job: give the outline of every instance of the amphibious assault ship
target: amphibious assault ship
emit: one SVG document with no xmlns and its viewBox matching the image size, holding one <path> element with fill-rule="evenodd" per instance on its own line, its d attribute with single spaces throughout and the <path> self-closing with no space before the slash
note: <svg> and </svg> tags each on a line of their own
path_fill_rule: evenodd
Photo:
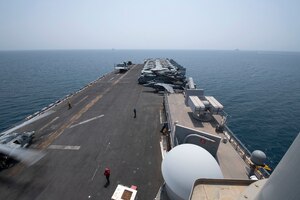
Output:
<svg viewBox="0 0 300 200">
<path fill-rule="evenodd" d="M 131 64 L 121 73 L 115 71 L 105 75 L 76 92 L 42 109 L 42 111 L 30 116 L 21 124 L 1 135 L 35 131 L 35 135 L 31 147 L 31 152 L 19 149 L 16 154 L 7 147 L 0 148 L 8 156 L 26 161 L 31 154 L 38 157 L 28 166 L 21 163 L 0 172 L 0 199 L 7 199 L 136 199 L 221 199 L 225 197 L 231 199 L 253 199 L 263 196 L 271 197 L 263 185 L 273 186 L 272 195 L 276 194 L 273 199 L 280 197 L 278 186 L 289 193 L 298 180 L 287 173 L 280 173 L 283 164 L 279 164 L 280 168 L 271 175 L 270 181 L 265 181 L 269 174 L 265 169 L 265 154 L 260 151 L 250 153 L 228 128 L 224 107 L 214 96 L 207 96 L 202 88 L 197 88 L 191 78 L 185 80 L 185 69 L 173 60 L 165 59 L 148 59 L 142 64 Z M 292 172 L 300 162 L 298 157 L 291 159 L 295 153 L 295 149 L 299 149 L 299 138 L 291 148 L 293 153 L 286 157 L 292 163 L 288 167 Z M 111 169 L 110 185 L 106 185 L 103 170 L 107 167 Z M 278 176 L 288 187 L 277 184 Z M 246 193 L 253 186 L 256 192 Z"/>
</svg>

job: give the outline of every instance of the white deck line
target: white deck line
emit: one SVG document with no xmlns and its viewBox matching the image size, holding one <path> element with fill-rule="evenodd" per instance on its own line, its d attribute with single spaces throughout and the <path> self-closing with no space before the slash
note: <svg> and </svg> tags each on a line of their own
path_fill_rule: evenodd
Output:
<svg viewBox="0 0 300 200">
<path fill-rule="evenodd" d="M 102 117 L 105 115 L 99 115 L 101 116 L 97 116 L 90 119 L 86 120 L 74 125 L 70 126 L 70 128 L 76 127 L 76 126 L 84 124 L 97 119 Z"/>
<path fill-rule="evenodd" d="M 79 104 L 87 98 L 88 98 L 88 95 L 83 98 L 78 102 L 73 105 L 78 105 Z"/>
<path fill-rule="evenodd" d="M 60 150 L 79 150 L 80 148 L 80 146 L 76 146 L 62 145 L 51 145 L 47 148 L 49 149 Z"/>
</svg>

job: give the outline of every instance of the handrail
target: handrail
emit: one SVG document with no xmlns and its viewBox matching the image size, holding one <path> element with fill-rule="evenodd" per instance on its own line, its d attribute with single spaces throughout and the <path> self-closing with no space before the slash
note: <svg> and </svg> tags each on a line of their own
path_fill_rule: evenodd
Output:
<svg viewBox="0 0 300 200">
<path fill-rule="evenodd" d="M 251 153 L 247 148 L 236 136 L 227 125 L 225 125 L 225 129 L 226 131 L 225 135 L 228 137 L 229 141 L 235 149 L 237 152 L 249 167 L 250 167 L 251 162 L 250 157 L 251 159 Z M 260 179 L 262 178 L 266 178 L 270 176 L 270 174 L 267 170 L 263 168 L 260 168 L 254 171 L 254 172 L 256 176 Z M 227 136 L 226 134 L 227 132 Z"/>
<path fill-rule="evenodd" d="M 247 148 L 236 136 L 225 123 L 224 127 L 225 129 L 224 133 L 233 147 L 248 166 L 250 167 L 251 162 L 250 157 L 251 159 L 251 153 Z M 168 128 L 169 126 L 170 132 L 171 147 L 172 149 L 175 145 L 174 136 L 175 132 L 175 128 L 174 123 L 171 118 L 169 105 L 168 100 L 168 94 L 166 91 L 164 94 L 164 103 L 165 111 L 168 123 Z M 270 174 L 267 170 L 263 168 L 260 168 L 254 171 L 254 172 L 256 176 L 260 179 L 269 177 L 271 175 Z M 223 115 L 227 117 L 230 116 L 225 112 L 223 110 Z"/>
<path fill-rule="evenodd" d="M 170 130 L 170 135 L 171 147 L 172 149 L 175 145 L 174 144 L 174 136 L 175 132 L 174 128 L 173 124 L 174 125 L 170 116 L 171 116 L 170 114 L 170 110 L 168 100 L 168 94 L 166 91 L 164 94 L 164 103 L 165 111 L 168 123 L 168 126 Z"/>
</svg>

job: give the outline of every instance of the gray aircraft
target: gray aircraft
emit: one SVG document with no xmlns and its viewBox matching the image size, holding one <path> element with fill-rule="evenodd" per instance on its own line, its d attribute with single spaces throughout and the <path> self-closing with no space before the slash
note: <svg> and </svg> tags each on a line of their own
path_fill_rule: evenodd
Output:
<svg viewBox="0 0 300 200">
<path fill-rule="evenodd" d="M 160 91 L 166 91 L 170 93 L 174 93 L 173 86 L 174 85 L 164 83 L 148 82 L 150 83 L 142 84 L 146 87 L 150 87 L 154 88 L 157 92 Z"/>
<path fill-rule="evenodd" d="M 31 143 L 34 136 L 34 131 L 30 132 L 20 133 L 15 133 L 4 135 L 0 137 L 0 170 L 8 168 L 20 161 L 27 165 L 31 165 L 38 161 L 39 160 L 44 156 L 44 153 L 36 150 L 32 150 L 26 149 Z"/>
</svg>

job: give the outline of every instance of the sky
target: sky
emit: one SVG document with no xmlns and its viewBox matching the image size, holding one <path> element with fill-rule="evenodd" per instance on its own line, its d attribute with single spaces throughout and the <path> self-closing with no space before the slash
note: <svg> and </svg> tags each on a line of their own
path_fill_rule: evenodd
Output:
<svg viewBox="0 0 300 200">
<path fill-rule="evenodd" d="M 184 0 L 82 0 L 0 0 L 0 50 L 35 50 L 58 49 L 183 49 L 228 50 L 236 49 L 247 50 L 294 51 L 300 51 L 300 0 L 294 0 Z"/>
</svg>

